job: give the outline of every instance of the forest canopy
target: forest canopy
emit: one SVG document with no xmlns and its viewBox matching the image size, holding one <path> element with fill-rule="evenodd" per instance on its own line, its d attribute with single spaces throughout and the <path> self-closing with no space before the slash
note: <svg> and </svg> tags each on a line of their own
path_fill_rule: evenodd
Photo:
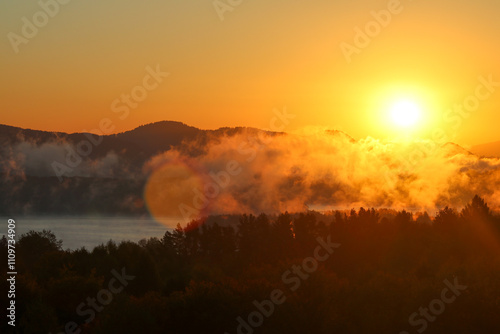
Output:
<svg viewBox="0 0 500 334">
<path fill-rule="evenodd" d="M 18 333 L 280 333 L 418 333 L 424 330 L 428 333 L 493 333 L 499 331 L 500 289 L 500 217 L 493 214 L 483 199 L 476 197 L 460 211 L 447 207 L 430 217 L 427 213 L 361 208 L 350 211 L 283 213 L 276 216 L 258 215 L 217 216 L 193 221 L 186 226 L 166 231 L 163 237 L 117 243 L 111 240 L 92 249 L 63 250 L 61 241 L 50 231 L 32 231 L 21 236 L 16 244 L 18 267 L 16 299 L 18 304 Z M 432 304 L 451 283 L 463 288 L 439 315 L 422 313 L 422 308 Z M 7 289 L 6 263 L 2 262 L 2 286 Z M 0 243 L 3 254 L 8 251 L 5 236 Z M 0 331 L 7 334 L 11 329 L 4 322 Z M 250 319 L 260 309 L 263 318 Z M 325 244 L 336 245 L 329 254 Z M 279 301 L 270 306 L 269 300 Z"/>
</svg>

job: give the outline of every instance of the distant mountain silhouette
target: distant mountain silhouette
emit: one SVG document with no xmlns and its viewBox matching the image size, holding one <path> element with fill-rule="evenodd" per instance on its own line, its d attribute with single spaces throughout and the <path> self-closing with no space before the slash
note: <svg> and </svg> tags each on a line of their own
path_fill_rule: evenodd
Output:
<svg viewBox="0 0 500 334">
<path fill-rule="evenodd" d="M 225 136 L 230 137 L 244 132 L 249 135 L 256 136 L 265 133 L 277 136 L 281 133 L 274 133 L 252 128 L 239 127 L 233 128 L 226 127 L 215 130 L 202 130 L 176 121 L 161 121 L 140 126 L 132 130 L 116 134 L 101 136 L 85 133 L 73 133 L 55 132 L 26 129 L 5 125 L 0 125 L 0 158 L 6 162 L 16 151 L 29 145 L 39 148 L 44 145 L 62 145 L 67 143 L 75 147 L 83 141 L 92 141 L 99 144 L 93 144 L 91 153 L 84 158 L 92 160 L 101 159 L 113 152 L 121 159 L 128 171 L 140 171 L 145 162 L 156 155 L 174 148 L 186 155 L 195 157 L 203 153 L 209 140 L 216 140 Z M 50 164 L 54 161 L 37 155 L 37 160 L 45 160 L 36 163 L 37 167 L 25 171 L 27 175 L 36 176 L 54 176 L 54 174 L 49 175 L 32 169 L 47 170 L 53 171 Z M 3 166 L 0 162 L 0 174 Z M 58 159 L 61 160 L 61 153 Z"/>
<path fill-rule="evenodd" d="M 197 137 L 203 134 L 204 131 L 194 127 L 192 127 L 180 122 L 168 121 L 158 122 L 140 126 L 130 131 L 120 133 L 112 136 L 121 142 L 134 145 L 142 150 L 154 154 L 169 149 L 173 146 L 177 146 L 186 140 L 193 140 Z"/>
<path fill-rule="evenodd" d="M 457 144 L 450 142 L 449 142 L 442 145 L 442 148 L 446 149 L 448 157 L 449 156 L 454 156 L 458 154 L 467 155 L 473 155 L 473 153 L 469 151 Z"/>
<path fill-rule="evenodd" d="M 222 128 L 215 130 L 201 130 L 176 121 L 162 121 L 140 126 L 132 130 L 116 134 L 100 136 L 83 133 L 71 133 L 43 131 L 22 128 L 5 125 L 0 125 L 0 145 L 5 150 L 23 142 L 27 142 L 37 146 L 45 144 L 53 144 L 66 142 L 75 145 L 83 141 L 88 141 L 90 136 L 96 141 L 100 141 L 100 145 L 93 145 L 91 154 L 87 158 L 94 159 L 102 158 L 112 151 L 116 153 L 137 167 L 139 167 L 152 156 L 175 147 L 188 154 L 195 155 L 201 153 L 192 147 L 181 149 L 182 143 L 197 141 L 201 146 L 211 137 L 229 136 L 237 134 L 244 129 L 256 133 L 263 130 L 242 128 Z"/>
<path fill-rule="evenodd" d="M 91 158 L 96 158 L 101 157 L 111 150 L 127 155 L 153 155 L 180 145 L 184 142 L 197 140 L 203 143 L 210 137 L 233 136 L 244 130 L 254 134 L 263 133 L 267 131 L 252 128 L 240 127 L 231 128 L 227 127 L 220 128 L 216 130 L 203 130 L 175 121 L 161 121 L 140 126 L 132 130 L 116 134 L 102 136 L 102 142 L 94 147 Z M 24 141 L 39 145 L 46 143 L 55 143 L 65 141 L 76 144 L 83 140 L 88 140 L 87 136 L 83 133 L 74 133 L 70 134 L 62 132 L 55 132 L 26 129 L 0 124 L 0 144 L 4 147 L 13 145 Z M 93 135 L 97 140 L 99 136 Z"/>
<path fill-rule="evenodd" d="M 264 138 L 259 135 L 274 136 L 295 136 L 285 133 L 271 132 L 254 128 L 238 127 L 232 128 L 226 127 L 213 130 L 202 130 L 179 122 L 163 121 L 140 126 L 130 131 L 100 137 L 86 133 L 69 133 L 32 130 L 0 124 L 0 215 L 13 214 L 118 214 L 144 215 L 148 213 L 143 202 L 143 193 L 148 174 L 148 163 L 154 156 L 174 149 L 184 158 L 194 161 L 206 159 L 203 155 L 215 145 L 233 136 L 241 135 L 239 139 L 246 151 L 243 157 L 250 158 L 249 144 Z M 334 139 L 331 149 L 338 156 L 343 156 L 342 148 L 352 149 L 359 142 L 342 131 L 327 130 L 326 135 Z M 305 191 L 299 168 L 295 170 L 298 174 L 285 175 L 282 182 L 278 185 L 283 193 L 293 197 L 297 192 Z M 321 180 L 311 186 L 312 192 L 325 202 L 339 190 L 338 185 L 324 185 Z M 77 150 L 83 141 L 93 141 L 91 153 L 87 155 L 82 155 L 80 162 L 74 164 L 68 163 L 68 152 Z M 453 142 L 443 145 L 445 154 L 449 156 L 473 154 Z M 275 155 L 280 152 L 271 146 L 270 150 L 264 152 L 262 158 L 273 164 Z M 287 146 L 294 140 L 281 142 L 284 155 L 288 150 Z M 59 174 L 53 164 L 61 166 L 65 171 Z M 256 181 L 261 177 L 257 171 L 254 175 Z M 313 151 L 314 147 L 308 149 Z"/>
<path fill-rule="evenodd" d="M 142 202 L 142 194 L 144 183 L 141 171 L 143 166 L 151 157 L 174 148 L 186 155 L 195 156 L 202 154 L 209 140 L 217 140 L 225 136 L 233 136 L 244 132 L 250 136 L 256 136 L 260 133 L 275 135 L 283 135 L 253 128 L 230 128 L 226 127 L 215 130 L 202 130 L 179 122 L 164 121 L 140 126 L 130 131 L 104 136 L 92 135 L 88 133 L 69 133 L 32 130 L 0 124 L 0 214 L 63 214 L 88 213 L 111 214 L 146 214 L 145 208 Z M 82 159 L 88 161 L 87 166 L 96 161 L 104 161 L 106 156 L 113 152 L 120 162 L 114 166 L 113 177 L 82 173 L 72 176 L 63 175 L 63 182 L 56 176 L 52 166 L 54 160 L 66 165 L 64 143 L 76 148 L 80 142 L 94 140 L 99 145 L 92 145 L 92 152 Z M 31 167 L 25 167 L 23 174 L 10 168 L 16 165 L 14 157 L 21 152 L 26 156 L 34 155 L 31 159 Z M 50 155 L 54 150 L 60 153 L 56 159 Z M 33 148 L 38 149 L 37 153 L 33 154 Z M 44 151 L 43 146 L 52 148 Z"/>
<path fill-rule="evenodd" d="M 500 157 L 500 141 L 496 141 L 498 142 L 493 142 L 484 144 L 476 145 L 471 147 L 470 151 L 479 156 L 490 157 Z"/>
<path fill-rule="evenodd" d="M 331 135 L 334 136 L 338 136 L 346 138 L 349 142 L 353 143 L 357 141 L 356 140 L 346 133 L 342 131 L 338 130 L 327 130 L 326 133 Z"/>
<path fill-rule="evenodd" d="M 120 133 L 111 135 L 102 136 L 102 142 L 94 147 L 91 158 L 96 158 L 101 157 L 111 150 L 122 153 L 126 155 L 151 155 L 169 149 L 173 146 L 180 145 L 183 140 L 192 140 L 204 132 L 203 131 L 179 122 L 166 121 L 143 125 L 130 131 Z M 83 140 L 88 140 L 84 133 L 74 133 L 70 134 L 61 132 L 53 132 L 25 129 L 4 125 L 0 125 L 0 143 L 4 147 L 25 141 L 40 145 L 44 143 L 66 141 L 70 143 L 75 144 Z"/>
<path fill-rule="evenodd" d="M 151 157 L 162 152 L 175 148 L 187 155 L 196 156 L 202 153 L 208 141 L 224 137 L 230 137 L 244 132 L 249 135 L 255 136 L 265 133 L 272 135 L 286 135 L 286 133 L 270 132 L 254 128 L 238 127 L 233 128 L 225 127 L 214 130 L 204 130 L 174 121 L 161 121 L 140 126 L 132 130 L 124 132 L 100 137 L 86 133 L 71 133 L 43 131 L 22 128 L 5 125 L 0 125 L 0 144 L 4 151 L 10 147 L 25 142 L 38 146 L 46 144 L 68 143 L 76 146 L 80 141 L 89 140 L 89 136 L 101 142 L 99 145 L 93 145 L 91 154 L 87 158 L 98 159 L 105 157 L 109 152 L 114 152 L 133 166 L 140 168 Z M 455 143 L 447 143 L 443 145 L 452 155 L 459 154 L 472 154 L 488 156 L 500 156 L 500 142 L 475 146 L 471 149 L 472 153 Z M 356 140 L 344 132 L 337 130 L 326 130 L 327 134 L 355 143 Z M 0 150 L 0 156 L 4 155 Z"/>
</svg>

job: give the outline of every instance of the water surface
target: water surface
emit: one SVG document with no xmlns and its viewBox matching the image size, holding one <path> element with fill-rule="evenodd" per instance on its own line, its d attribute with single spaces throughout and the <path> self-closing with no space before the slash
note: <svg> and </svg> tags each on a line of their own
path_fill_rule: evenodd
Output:
<svg viewBox="0 0 500 334">
<path fill-rule="evenodd" d="M 63 248 L 75 249 L 84 247 L 90 250 L 94 247 L 100 244 L 105 243 L 111 239 L 117 242 L 128 240 L 136 242 L 144 238 L 156 237 L 161 238 L 167 230 L 171 229 L 159 223 L 152 218 L 134 217 L 32 217 L 15 217 L 16 225 L 16 233 L 18 237 L 22 234 L 31 230 L 42 231 L 43 229 L 50 230 L 55 234 L 57 238 L 63 240 Z M 7 232 L 7 226 L 9 217 L 1 217 L 0 226 L 0 235 L 5 235 Z M 172 218 L 172 223 L 168 226 L 176 226 L 176 221 Z"/>
</svg>

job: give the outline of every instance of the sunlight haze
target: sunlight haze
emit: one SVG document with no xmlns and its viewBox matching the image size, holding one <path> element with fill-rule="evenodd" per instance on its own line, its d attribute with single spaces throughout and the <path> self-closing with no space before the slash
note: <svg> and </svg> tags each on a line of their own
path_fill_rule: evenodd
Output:
<svg viewBox="0 0 500 334">
<path fill-rule="evenodd" d="M 398 90 L 403 89 L 416 96 L 428 118 L 418 136 L 427 137 L 432 129 L 450 127 L 442 115 L 475 91 L 479 77 L 492 75 L 495 82 L 500 81 L 498 58 L 500 43 L 499 3 L 495 1 L 400 1 L 399 14 L 392 15 L 391 20 L 348 64 L 340 47 L 341 43 L 354 44 L 356 26 L 361 28 L 374 19 L 371 13 L 388 9 L 388 1 L 329 1 L 317 0 L 305 2 L 246 0 L 231 11 L 224 12 L 221 20 L 211 1 L 182 2 L 178 1 L 94 1 L 72 1 L 60 7 L 58 13 L 25 44 L 19 44 L 17 54 L 8 37 L 2 39 L 2 120 L 4 124 L 35 129 L 75 132 L 97 128 L 101 118 L 113 119 L 117 132 L 129 130 L 143 124 L 163 120 L 174 120 L 205 129 L 232 126 L 268 127 L 273 108 L 285 107 L 298 116 L 286 131 L 313 125 L 343 130 L 356 138 L 372 137 L 386 138 L 391 136 L 381 118 L 380 103 L 389 103 L 398 97 Z M 456 130 L 456 141 L 464 145 L 498 140 L 497 124 L 500 96 L 497 92 L 489 98 Z M 122 120 L 111 109 L 113 101 L 143 82 L 147 67 L 157 67 L 171 74 Z M 39 3 L 8 0 L 0 4 L 1 33 L 5 36 L 11 32 L 21 35 L 24 15 L 30 20 L 40 8 Z"/>
</svg>

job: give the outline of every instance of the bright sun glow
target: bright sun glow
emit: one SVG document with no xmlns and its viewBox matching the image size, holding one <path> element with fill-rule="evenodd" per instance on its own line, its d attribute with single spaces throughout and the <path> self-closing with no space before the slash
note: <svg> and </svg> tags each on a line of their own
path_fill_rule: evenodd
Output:
<svg viewBox="0 0 500 334">
<path fill-rule="evenodd" d="M 393 122 L 397 125 L 403 127 L 409 127 L 413 126 L 417 124 L 421 116 L 421 110 L 418 104 L 413 101 L 409 100 L 399 100 L 392 105 L 391 110 L 391 117 Z"/>
</svg>

